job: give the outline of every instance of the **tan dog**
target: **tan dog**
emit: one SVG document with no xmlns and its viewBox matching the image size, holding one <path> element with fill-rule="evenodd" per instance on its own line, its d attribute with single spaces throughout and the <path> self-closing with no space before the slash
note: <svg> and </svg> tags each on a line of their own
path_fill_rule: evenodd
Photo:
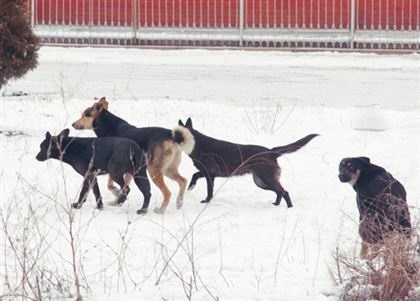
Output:
<svg viewBox="0 0 420 301">
<path fill-rule="evenodd" d="M 195 142 L 193 137 L 189 131 L 182 127 L 177 127 L 173 130 L 157 127 L 148 127 L 138 128 L 130 124 L 124 120 L 108 111 L 108 103 L 104 97 L 97 102 L 83 112 L 81 118 L 72 124 L 75 129 L 92 129 L 98 137 L 108 137 L 112 136 L 129 138 L 135 141 L 146 154 L 147 169 L 152 180 L 156 184 L 163 194 L 163 201 L 160 207 L 154 209 L 155 213 L 164 213 L 169 202 L 171 193 L 164 181 L 164 175 L 178 183 L 179 187 L 179 191 L 177 199 L 177 208 L 181 208 L 183 204 L 183 199 L 187 184 L 187 180 L 179 174 L 178 169 L 181 159 L 181 150 L 189 154 L 193 149 Z M 116 190 L 111 180 L 108 186 L 111 190 Z"/>
</svg>

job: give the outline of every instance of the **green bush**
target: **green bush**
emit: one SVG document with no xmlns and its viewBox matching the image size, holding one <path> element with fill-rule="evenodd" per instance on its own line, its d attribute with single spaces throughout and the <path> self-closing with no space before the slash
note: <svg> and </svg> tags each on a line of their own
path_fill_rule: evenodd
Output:
<svg viewBox="0 0 420 301">
<path fill-rule="evenodd" d="M 29 20 L 28 8 L 26 0 L 0 0 L 0 9 L 0 88 L 7 83 L 9 79 L 22 77 L 27 72 L 35 68 L 37 64 L 37 52 L 39 48 L 39 40 L 33 33 Z"/>
</svg>

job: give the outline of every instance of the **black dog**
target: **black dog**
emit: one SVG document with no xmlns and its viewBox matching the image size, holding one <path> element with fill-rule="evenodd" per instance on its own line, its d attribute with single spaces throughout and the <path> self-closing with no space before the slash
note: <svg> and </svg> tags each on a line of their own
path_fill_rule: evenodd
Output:
<svg viewBox="0 0 420 301">
<path fill-rule="evenodd" d="M 72 166 L 78 173 L 84 177 L 83 186 L 79 197 L 78 202 L 72 204 L 72 208 L 80 208 L 86 200 L 90 188 L 92 188 L 96 199 L 98 209 L 103 209 L 103 204 L 96 178 L 97 175 L 109 173 L 110 178 L 118 184 L 122 189 L 113 191 L 117 198 L 114 204 L 119 205 L 125 201 L 130 190 L 129 185 L 132 178 L 144 196 L 143 207 L 136 212 L 143 215 L 147 211 L 151 195 L 150 190 L 150 184 L 146 172 L 145 158 L 141 155 L 141 151 L 139 147 L 136 143 L 129 139 L 112 137 L 108 138 L 85 138 L 69 137 L 69 129 L 65 129 L 57 136 L 52 136 L 48 131 L 45 138 L 40 145 L 40 151 L 35 158 L 40 161 L 44 161 L 50 158 L 58 159 Z"/>
<path fill-rule="evenodd" d="M 202 134 L 193 128 L 192 121 L 189 117 L 185 124 L 179 119 L 179 125 L 186 127 L 192 134 L 195 140 L 195 145 L 192 152 L 189 154 L 195 166 L 199 171 L 193 175 L 188 189 L 194 188 L 196 181 L 200 178 L 205 177 L 207 181 L 207 198 L 201 202 L 204 203 L 209 202 L 213 196 L 214 181 L 215 177 L 227 177 L 252 173 L 255 184 L 262 189 L 274 191 L 277 195 L 274 205 L 279 205 L 283 196 L 289 208 L 293 206 L 289 194 L 281 185 L 279 181 L 280 173 L 280 168 L 277 162 L 277 158 L 284 154 L 294 152 L 301 148 L 318 135 L 316 134 L 309 135 L 291 144 L 270 149 L 262 146 L 254 145 L 246 145 L 236 144 L 212 138 Z"/>
<path fill-rule="evenodd" d="M 349 183 L 356 192 L 356 197 L 359 214 L 359 234 L 362 239 L 362 243 L 361 258 L 368 258 L 372 247 L 377 249 L 386 237 L 393 232 L 399 232 L 409 237 L 411 233 L 411 228 L 410 215 L 406 199 L 406 192 L 403 185 L 382 167 L 370 163 L 370 159 L 366 157 L 358 157 L 356 158 L 345 158 L 340 162 L 339 169 L 339 178 L 341 182 Z"/>
<path fill-rule="evenodd" d="M 138 128 L 130 124 L 121 118 L 108 111 L 108 103 L 104 97 L 83 111 L 81 118 L 72 124 L 75 129 L 92 129 L 98 137 L 124 137 L 134 140 L 146 154 L 147 158 L 147 169 L 153 181 L 161 191 L 164 197 L 161 206 L 154 209 L 155 213 L 163 213 L 168 205 L 171 193 L 164 181 L 164 175 L 178 183 L 180 189 L 177 199 L 177 208 L 181 207 L 183 203 L 183 199 L 187 184 L 187 180 L 177 171 L 181 161 L 182 150 L 187 153 L 191 152 L 194 144 L 194 140 L 190 132 L 182 127 L 178 127 L 173 130 L 157 127 L 150 127 Z"/>
</svg>

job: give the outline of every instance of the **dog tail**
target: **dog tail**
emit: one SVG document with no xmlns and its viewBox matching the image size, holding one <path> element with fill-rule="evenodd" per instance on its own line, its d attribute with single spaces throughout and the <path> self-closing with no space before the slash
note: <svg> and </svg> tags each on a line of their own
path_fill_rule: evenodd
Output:
<svg viewBox="0 0 420 301">
<path fill-rule="evenodd" d="M 183 151 L 187 154 L 189 154 L 193 151 L 195 144 L 195 140 L 191 132 L 186 128 L 182 126 L 178 126 L 173 129 L 172 134 L 172 138 L 173 140 L 180 148 Z"/>
<path fill-rule="evenodd" d="M 299 140 L 290 144 L 284 146 L 280 146 L 272 148 L 271 150 L 275 152 L 280 156 L 284 154 L 290 153 L 294 152 L 298 150 L 305 145 L 310 141 L 317 136 L 320 136 L 317 134 L 310 134 Z"/>
</svg>

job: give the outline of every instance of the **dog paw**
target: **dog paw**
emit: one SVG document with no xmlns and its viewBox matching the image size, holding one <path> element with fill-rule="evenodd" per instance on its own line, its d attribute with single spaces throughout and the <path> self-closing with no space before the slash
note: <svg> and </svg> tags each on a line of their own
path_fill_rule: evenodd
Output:
<svg viewBox="0 0 420 301">
<path fill-rule="evenodd" d="M 165 211 L 166 210 L 158 207 L 155 207 L 154 210 L 155 213 L 159 214 L 163 214 Z"/>
<path fill-rule="evenodd" d="M 76 209 L 80 209 L 82 206 L 82 204 L 80 203 L 76 202 L 71 204 L 72 208 Z"/>
<path fill-rule="evenodd" d="M 190 191 L 194 189 L 195 188 L 195 184 L 191 185 L 186 189 Z"/>
<path fill-rule="evenodd" d="M 121 207 L 124 203 L 126 201 L 118 201 L 117 203 L 116 201 L 116 206 Z"/>
<path fill-rule="evenodd" d="M 97 204 L 97 205 L 96 209 L 101 210 L 104 208 L 103 204 L 101 203 L 102 204 Z"/>
<path fill-rule="evenodd" d="M 202 200 L 201 203 L 209 203 L 211 201 L 209 200 Z"/>
<path fill-rule="evenodd" d="M 177 209 L 181 209 L 183 205 L 183 201 L 182 200 L 178 200 L 180 201 L 177 201 L 176 206 Z"/>
<path fill-rule="evenodd" d="M 137 214 L 141 215 L 145 215 L 147 213 L 148 209 L 146 208 L 142 208 L 138 210 L 137 209 Z"/>
<path fill-rule="evenodd" d="M 111 191 L 114 196 L 118 196 L 120 193 L 120 189 L 119 189 L 115 187 L 112 187 L 108 189 Z"/>
<path fill-rule="evenodd" d="M 113 206 L 119 206 L 118 201 L 116 200 L 112 201 L 111 200 L 108 204 L 108 205 Z"/>
<path fill-rule="evenodd" d="M 275 206 L 279 206 L 280 202 L 273 202 L 272 204 Z"/>
</svg>

